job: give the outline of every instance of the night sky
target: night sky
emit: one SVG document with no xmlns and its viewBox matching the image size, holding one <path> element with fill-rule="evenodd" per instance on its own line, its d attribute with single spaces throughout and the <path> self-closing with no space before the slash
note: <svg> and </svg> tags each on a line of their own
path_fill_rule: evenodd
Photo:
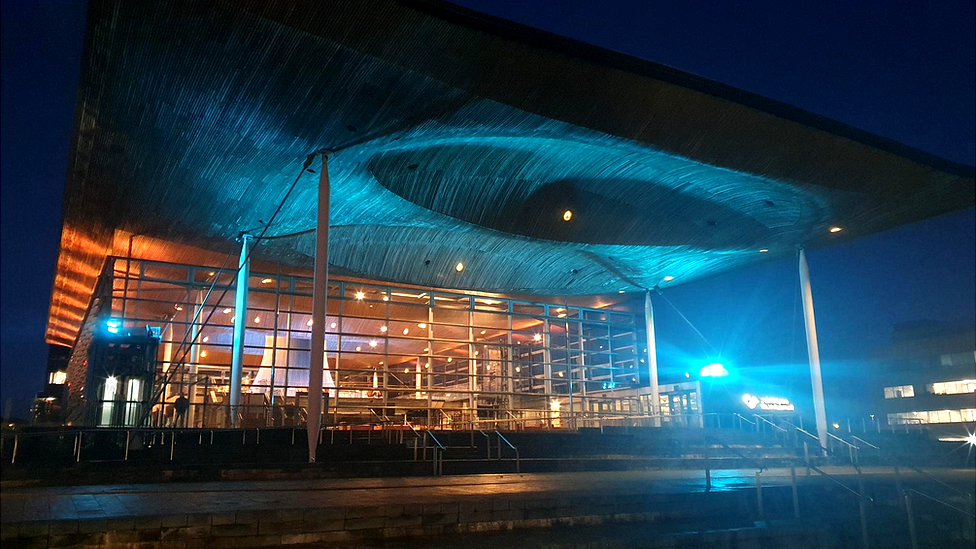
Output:
<svg viewBox="0 0 976 549">
<path fill-rule="evenodd" d="M 693 73 L 790 104 L 964 164 L 973 165 L 976 105 L 974 90 L 974 2 L 958 2 L 674 2 L 648 8 L 645 2 L 620 0 L 540 2 L 520 0 L 458 0 L 458 4 Z M 15 415 L 25 416 L 30 396 L 42 388 L 46 349 L 43 338 L 60 228 L 61 197 L 69 152 L 85 25 L 85 2 L 2 0 L 2 202 L 2 257 L 0 361 L 2 400 L 13 398 Z M 860 364 L 888 341 L 895 323 L 919 319 L 976 321 L 976 213 L 972 209 L 808 252 L 826 382 L 847 383 Z M 793 308 L 797 286 L 795 261 L 782 259 L 672 289 L 667 295 L 729 363 L 744 368 L 805 368 L 806 352 L 800 313 Z M 713 358 L 715 354 L 666 303 L 658 302 L 656 311 L 662 367 L 682 369 Z"/>
</svg>

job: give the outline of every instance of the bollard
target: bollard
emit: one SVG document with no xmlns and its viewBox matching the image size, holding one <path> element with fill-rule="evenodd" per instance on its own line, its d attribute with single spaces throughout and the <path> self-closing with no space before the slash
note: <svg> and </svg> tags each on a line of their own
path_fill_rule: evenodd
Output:
<svg viewBox="0 0 976 549">
<path fill-rule="evenodd" d="M 912 505 L 912 500 L 910 494 L 906 491 L 904 495 L 905 506 L 907 514 L 908 520 L 909 532 L 912 549 L 918 549 L 918 544 L 914 519 Z"/>
<path fill-rule="evenodd" d="M 857 471 L 859 490 L 859 509 L 861 526 L 862 540 L 862 549 L 869 549 L 870 546 L 868 533 L 866 512 L 864 483 L 863 482 L 862 472 L 859 467 Z"/>
<path fill-rule="evenodd" d="M 761 471 L 757 471 L 755 475 L 756 481 L 757 503 L 759 518 L 762 519 L 764 515 L 762 493 L 761 475 Z"/>
<path fill-rule="evenodd" d="M 798 490 L 796 481 L 796 477 L 795 464 L 791 462 L 790 472 L 791 476 L 792 493 L 794 513 L 794 518 L 799 519 L 800 517 L 800 513 L 798 495 Z"/>
</svg>

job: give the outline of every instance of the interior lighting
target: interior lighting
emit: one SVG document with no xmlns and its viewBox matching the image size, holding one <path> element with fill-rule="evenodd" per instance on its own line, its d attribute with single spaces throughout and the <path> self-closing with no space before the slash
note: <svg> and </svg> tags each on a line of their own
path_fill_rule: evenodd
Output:
<svg viewBox="0 0 976 549">
<path fill-rule="evenodd" d="M 517 373 L 521 371 L 520 369 L 521 368 L 517 366 L 515 369 L 516 374 Z"/>
<path fill-rule="evenodd" d="M 269 284 L 273 282 L 273 279 L 271 278 L 265 278 L 261 280 L 262 285 L 263 284 Z"/>
<path fill-rule="evenodd" d="M 254 323 L 259 323 L 261 322 L 261 318 L 259 316 L 255 316 L 257 317 L 254 317 Z"/>
<path fill-rule="evenodd" d="M 306 325 L 308 326 L 312 326 L 313 324 L 313 320 L 311 319 L 307 321 Z"/>
<path fill-rule="evenodd" d="M 409 368 L 404 368 L 404 371 L 402 372 L 406 373 L 404 374 L 409 373 Z"/>
<path fill-rule="evenodd" d="M 465 267 L 463 263 L 462 262 L 458 262 L 455 266 L 455 270 L 460 273 L 461 272 L 463 271 Z"/>
<path fill-rule="evenodd" d="M 384 333 L 386 333 L 388 331 L 388 327 L 384 325 L 385 326 L 381 326 L 380 331 Z"/>
<path fill-rule="evenodd" d="M 365 296 L 364 292 L 360 291 L 359 291 L 355 293 L 355 299 L 358 300 L 363 300 Z"/>
<path fill-rule="evenodd" d="M 200 356 L 203 358 L 207 357 L 207 351 L 201 351 Z"/>
<path fill-rule="evenodd" d="M 486 330 L 481 330 L 480 333 L 481 335 L 485 335 L 486 334 Z"/>
<path fill-rule="evenodd" d="M 426 329 L 427 325 L 424 323 L 418 323 L 418 328 L 422 329 Z"/>
<path fill-rule="evenodd" d="M 208 271 L 208 276 L 212 276 L 211 277 L 215 275 L 216 273 L 212 271 L 210 271 L 209 273 Z"/>
<path fill-rule="evenodd" d="M 617 292 L 621 294 L 622 294 L 626 292 L 626 290 L 622 289 Z"/>
<path fill-rule="evenodd" d="M 842 231 L 843 230 L 841 227 L 833 226 L 829 229 L 830 234 L 831 233 L 838 233 Z"/>
<path fill-rule="evenodd" d="M 425 363 L 424 368 L 428 368 L 430 367 L 430 363 L 428 362 L 429 363 Z"/>
<path fill-rule="evenodd" d="M 759 253 L 766 253 L 770 250 L 764 248 L 759 250 Z"/>
<path fill-rule="evenodd" d="M 663 281 L 668 282 L 672 281 L 676 278 L 674 276 L 668 275 L 663 278 Z"/>
<path fill-rule="evenodd" d="M 175 303 L 174 308 L 177 311 L 182 311 L 183 309 L 182 305 L 176 304 Z"/>
<path fill-rule="evenodd" d="M 378 344 L 379 343 L 375 340 L 371 340 L 368 344 L 370 347 L 375 348 Z"/>
<path fill-rule="evenodd" d="M 403 331 L 403 335 L 407 335 L 409 334 L 409 330 L 408 328 L 404 328 Z"/>
<path fill-rule="evenodd" d="M 361 346 L 358 346 L 354 349 L 358 352 L 362 351 L 361 350 Z"/>
<path fill-rule="evenodd" d="M 573 213 L 571 210 L 565 210 L 562 216 L 563 220 L 566 222 L 572 221 Z"/>
<path fill-rule="evenodd" d="M 973 446 L 976 446 L 976 434 L 970 434 L 966 437 L 965 441 L 969 444 Z"/>
<path fill-rule="evenodd" d="M 382 298 L 383 301 L 389 301 L 389 297 L 385 295 Z"/>
<path fill-rule="evenodd" d="M 231 308 L 226 308 L 221 311 L 225 314 L 229 314 L 233 312 L 233 309 Z"/>
<path fill-rule="evenodd" d="M 684 373 L 686 374 L 684 374 L 686 378 L 690 378 L 690 373 L 686 372 Z"/>
<path fill-rule="evenodd" d="M 334 322 L 333 321 L 330 325 L 330 328 L 335 329 L 337 326 L 338 325 Z"/>
<path fill-rule="evenodd" d="M 448 363 L 452 362 L 453 359 L 450 357 L 448 357 L 447 360 Z"/>
<path fill-rule="evenodd" d="M 121 323 L 118 319 L 108 319 L 106 322 L 106 331 L 113 334 L 118 334 Z"/>
<path fill-rule="evenodd" d="M 207 343 L 209 340 L 209 336 L 206 336 L 201 340 L 205 343 Z"/>
<path fill-rule="evenodd" d="M 536 341 L 541 341 L 542 337 L 542 335 L 537 333 L 533 335 L 533 339 Z"/>
</svg>

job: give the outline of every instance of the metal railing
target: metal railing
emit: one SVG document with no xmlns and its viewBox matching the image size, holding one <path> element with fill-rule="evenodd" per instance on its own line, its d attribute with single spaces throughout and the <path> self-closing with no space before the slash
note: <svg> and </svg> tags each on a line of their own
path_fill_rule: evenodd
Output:
<svg viewBox="0 0 976 549">
<path fill-rule="evenodd" d="M 502 458 L 502 447 L 501 443 L 503 442 L 511 449 L 515 452 L 516 473 L 520 473 L 520 456 L 519 449 L 515 446 L 499 431 L 494 431 L 499 438 L 498 451 L 498 459 L 501 460 Z"/>
</svg>

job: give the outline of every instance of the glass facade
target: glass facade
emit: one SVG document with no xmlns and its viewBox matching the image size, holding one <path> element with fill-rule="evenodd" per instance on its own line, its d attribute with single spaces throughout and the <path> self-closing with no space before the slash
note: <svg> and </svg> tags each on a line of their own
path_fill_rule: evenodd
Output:
<svg viewBox="0 0 976 549">
<path fill-rule="evenodd" d="M 424 289 L 357 280 L 330 279 L 326 330 L 327 368 L 324 378 L 328 399 L 326 422 L 406 421 L 438 428 L 468 428 L 493 424 L 555 427 L 598 415 L 601 411 L 638 416 L 646 412 L 633 389 L 639 384 L 637 317 L 631 313 L 436 289 Z M 110 257 L 96 293 L 103 306 L 89 323 L 121 322 L 121 333 L 159 333 L 151 424 L 196 427 L 229 427 L 229 395 L 235 315 L 235 276 L 233 270 Z M 302 274 L 258 271 L 253 266 L 248 285 L 240 426 L 295 426 L 305 421 L 312 317 L 312 279 Z M 188 412 L 178 415 L 174 404 L 181 394 L 190 399 Z M 132 391 L 122 386 L 100 390 Z"/>
</svg>

